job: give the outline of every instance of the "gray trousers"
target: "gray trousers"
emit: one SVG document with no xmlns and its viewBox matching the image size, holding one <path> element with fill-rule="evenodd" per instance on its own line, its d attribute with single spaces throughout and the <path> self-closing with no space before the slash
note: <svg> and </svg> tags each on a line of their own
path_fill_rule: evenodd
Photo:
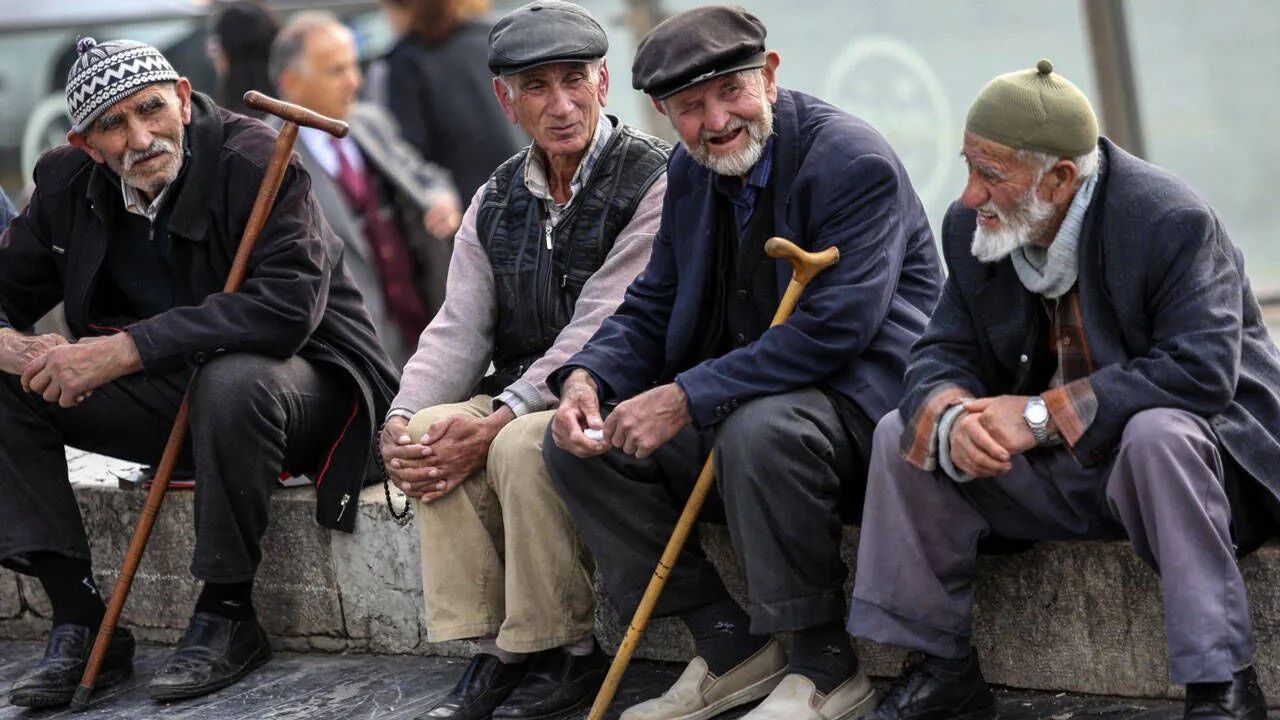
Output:
<svg viewBox="0 0 1280 720">
<path fill-rule="evenodd" d="M 687 427 L 644 461 L 615 450 L 583 460 L 557 448 L 549 437 L 544 444 L 544 456 L 553 479 L 595 559 L 607 589 L 619 610 L 629 615 L 637 607 L 709 451 L 714 447 L 717 488 L 704 505 L 703 520 L 725 520 L 747 581 L 752 633 L 765 634 L 808 627 L 844 618 L 843 582 L 848 572 L 839 552 L 842 530 L 838 507 L 843 485 L 860 493 L 862 477 L 854 477 L 855 456 L 832 402 L 817 388 L 755 399 L 741 405 L 711 435 Z M 724 598 L 726 593 L 715 568 L 703 554 L 696 532 L 691 535 L 669 579 L 654 616 L 677 614 Z"/>
<path fill-rule="evenodd" d="M 190 571 L 201 581 L 236 582 L 251 580 L 261 556 L 260 540 L 267 527 L 269 496 L 282 469 L 307 470 L 326 450 L 350 411 L 353 392 L 339 372 L 297 357 L 281 360 L 248 354 L 228 354 L 210 361 L 198 372 L 192 393 L 190 438 L 179 466 L 195 476 L 195 551 Z M 66 410 L 21 389 L 18 377 L 0 374 L 0 550 L 0 564 L 29 573 L 31 553 L 48 552 L 87 560 L 91 558 L 80 514 L 68 480 L 64 444 L 141 463 L 158 462 L 191 373 L 149 379 L 139 374 L 127 376 L 100 388 L 78 406 Z"/>
<path fill-rule="evenodd" d="M 1200 417 L 1179 410 L 1157 409 L 1137 413 L 1126 426 L 1114 460 L 1105 467 L 1083 468 L 1063 449 L 1034 450 L 1015 459 L 1011 473 L 959 485 L 940 472 L 924 472 L 903 461 L 897 451 L 904 424 L 896 411 L 879 422 L 874 441 L 849 626 L 853 635 L 944 657 L 962 657 L 969 649 L 977 540 L 992 533 L 1011 538 L 1054 540 L 1128 537 L 1136 553 L 1160 574 L 1173 682 L 1224 682 L 1253 659 L 1252 633 L 1246 595 L 1230 534 L 1231 512 L 1223 485 L 1223 458 L 1209 425 Z"/>
</svg>

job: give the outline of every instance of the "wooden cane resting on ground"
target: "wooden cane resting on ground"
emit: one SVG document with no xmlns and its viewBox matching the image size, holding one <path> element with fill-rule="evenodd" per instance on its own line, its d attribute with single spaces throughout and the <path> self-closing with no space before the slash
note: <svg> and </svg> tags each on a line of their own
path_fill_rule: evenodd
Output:
<svg viewBox="0 0 1280 720">
<path fill-rule="evenodd" d="M 79 686 L 72 700 L 71 709 L 78 712 L 88 708 L 95 682 L 130 591 L 133 579 L 144 552 L 188 431 L 190 383 L 179 408 L 122 567 Z M 269 113 L 286 121 L 281 128 L 223 290 L 232 294 L 240 288 L 248 274 L 250 256 L 272 210 L 296 140 L 299 126 L 313 127 L 340 138 L 348 133 L 348 124 L 250 90 L 243 97 L 246 107 Z"/>
<path fill-rule="evenodd" d="M 632 656 L 645 630 L 669 576 L 694 526 L 706 498 L 714 483 L 713 454 L 708 456 L 668 543 L 641 600 L 589 714 L 589 720 L 602 720 L 613 699 Z M 834 247 L 815 253 L 806 252 L 790 241 L 774 236 L 765 243 L 765 251 L 770 257 L 787 259 L 793 266 L 793 275 L 770 325 L 775 326 L 784 323 L 794 310 L 807 284 L 819 273 L 837 263 L 839 259 L 839 250 Z"/>
</svg>

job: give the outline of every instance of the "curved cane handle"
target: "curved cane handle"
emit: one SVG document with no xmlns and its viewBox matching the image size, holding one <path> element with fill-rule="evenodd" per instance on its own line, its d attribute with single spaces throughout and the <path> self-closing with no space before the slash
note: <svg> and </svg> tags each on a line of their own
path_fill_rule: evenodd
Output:
<svg viewBox="0 0 1280 720">
<path fill-rule="evenodd" d="M 327 117 L 303 107 L 276 99 L 254 90 L 244 93 L 243 100 L 246 107 L 270 114 L 297 125 L 319 129 L 335 137 L 342 138 L 346 136 L 349 128 L 346 122 Z"/>
<path fill-rule="evenodd" d="M 794 279 L 802 285 L 806 284 L 822 271 L 836 264 L 839 259 L 839 249 L 833 246 L 817 253 L 804 251 L 794 243 L 782 237 L 772 237 L 765 243 L 765 251 L 768 256 L 777 259 L 786 258 L 793 267 Z"/>
</svg>

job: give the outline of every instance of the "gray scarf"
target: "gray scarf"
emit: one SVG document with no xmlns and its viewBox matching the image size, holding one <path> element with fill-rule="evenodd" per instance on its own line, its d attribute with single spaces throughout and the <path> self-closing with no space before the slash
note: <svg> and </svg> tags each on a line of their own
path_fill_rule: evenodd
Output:
<svg viewBox="0 0 1280 720">
<path fill-rule="evenodd" d="M 1048 247 L 1033 245 L 1022 246 L 1012 252 L 1010 258 L 1022 284 L 1030 291 L 1051 299 L 1056 299 L 1067 293 L 1075 284 L 1078 276 L 1078 261 L 1077 250 L 1084 217 L 1091 201 L 1098 177 L 1101 173 L 1100 169 L 1085 181 L 1075 194 L 1067 213 L 1052 242 Z"/>
</svg>

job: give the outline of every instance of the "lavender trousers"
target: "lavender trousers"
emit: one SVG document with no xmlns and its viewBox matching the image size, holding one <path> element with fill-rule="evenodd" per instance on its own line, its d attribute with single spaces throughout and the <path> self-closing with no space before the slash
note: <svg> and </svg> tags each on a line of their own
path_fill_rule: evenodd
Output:
<svg viewBox="0 0 1280 720">
<path fill-rule="evenodd" d="M 1178 683 L 1229 681 L 1233 672 L 1253 662 L 1252 631 L 1244 583 L 1238 567 L 1230 530 L 1231 514 L 1224 486 L 1224 457 L 1206 420 L 1181 410 L 1155 409 L 1137 413 L 1127 424 L 1115 456 L 1107 466 L 1082 468 L 1065 449 L 1038 449 L 1016 458 L 1011 473 L 960 484 L 940 472 L 925 472 L 903 461 L 897 449 L 904 425 L 897 411 L 887 416 L 876 427 L 848 629 L 853 635 L 942 657 L 962 657 L 969 653 L 974 580 L 978 540 L 991 533 L 1010 538 L 1038 540 L 1128 538 L 1137 554 L 1160 574 L 1172 681 Z"/>
</svg>

